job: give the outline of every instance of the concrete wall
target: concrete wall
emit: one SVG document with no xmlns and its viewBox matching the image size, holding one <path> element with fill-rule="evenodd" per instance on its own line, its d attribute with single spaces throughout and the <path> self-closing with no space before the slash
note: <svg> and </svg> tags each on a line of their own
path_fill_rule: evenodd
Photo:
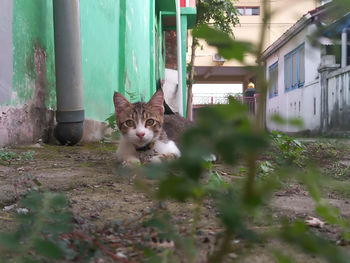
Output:
<svg viewBox="0 0 350 263">
<path fill-rule="evenodd" d="M 154 21 L 155 15 L 154 4 L 154 0 L 126 0 L 126 7 L 125 40 L 125 57 L 121 56 L 120 59 L 124 59 L 125 67 L 123 71 L 123 80 L 122 84 L 126 95 L 134 102 L 142 100 L 143 101 L 147 101 L 156 90 L 155 81 L 155 25 Z"/>
<path fill-rule="evenodd" d="M 142 100 L 147 102 L 165 77 L 164 44 L 164 35 L 161 18 L 156 11 L 155 0 L 101 0 L 97 1 L 81 0 L 80 5 L 82 44 L 83 97 L 86 122 L 84 133 L 84 139 L 89 140 L 101 137 L 106 127 L 102 122 L 114 112 L 113 97 L 113 92 L 118 91 L 122 93 L 133 102 Z M 27 142 L 34 142 L 40 138 L 47 140 L 51 134 L 55 123 L 54 112 L 56 105 L 56 100 L 53 19 L 53 0 L 0 0 L 0 146 L 8 144 Z M 174 3 L 168 0 L 168 5 Z"/>
<path fill-rule="evenodd" d="M 319 47 L 311 45 L 307 36 L 312 34 L 315 29 L 315 25 L 310 25 L 293 38 L 266 60 L 266 76 L 268 79 L 268 70 L 270 66 L 276 62 L 278 62 L 278 95 L 271 98 L 267 97 L 267 127 L 271 130 L 280 130 L 288 132 L 294 132 L 302 130 L 310 130 L 315 131 L 320 128 L 320 101 L 321 95 L 319 75 L 318 70 L 321 60 L 321 52 Z M 285 82 L 284 69 L 285 65 L 284 60 L 284 56 L 299 46 L 304 43 L 305 47 L 305 83 L 303 87 L 289 91 L 285 91 Z M 279 126 L 269 121 L 269 115 L 277 113 L 286 118 L 293 118 L 300 117 L 304 123 L 304 127 L 301 129 L 291 126 Z"/>
<path fill-rule="evenodd" d="M 0 0 L 0 7 L 1 5 L 0 14 L 0 44 L 1 42 L 0 51 L 0 105 L 10 101 L 12 92 L 12 84 L 13 78 L 12 74 L 13 62 L 13 56 L 12 52 L 13 47 L 12 34 L 12 28 L 13 2 L 6 0 Z"/>
<path fill-rule="evenodd" d="M 349 131 L 350 127 L 350 66 L 336 70 L 330 73 L 327 78 L 328 90 L 328 126 L 327 128 L 329 132 L 336 131 Z"/>
<path fill-rule="evenodd" d="M 103 0 L 97 1 L 81 0 L 80 5 L 82 48 L 82 62 L 83 84 L 83 99 L 86 119 L 91 119 L 99 121 L 104 121 L 110 113 L 114 111 L 113 101 L 112 100 L 114 91 L 119 89 L 118 77 L 119 67 L 119 38 L 120 2 L 112 0 Z"/>
<path fill-rule="evenodd" d="M 155 77 L 155 12 L 153 0 L 103 0 L 97 1 L 81 0 L 82 53 L 83 67 L 84 101 L 84 105 L 86 113 L 86 118 L 100 121 L 104 121 L 114 110 L 112 97 L 114 91 L 122 92 L 125 96 L 133 102 L 141 100 L 148 100 L 156 90 Z M 98 101 L 98 107 L 96 107 L 96 101 Z"/>
<path fill-rule="evenodd" d="M 52 7 L 52 1 L 48 0 L 35 0 L 31 1 L 15 0 L 1 0 L 0 19 L 0 45 L 1 63 L 0 78 L 0 145 L 12 144 L 17 143 L 35 141 L 40 138 L 47 140 L 52 130 L 53 120 L 53 112 L 50 110 L 55 108 L 55 82 L 53 48 L 53 29 L 52 22 L 53 18 Z"/>
</svg>

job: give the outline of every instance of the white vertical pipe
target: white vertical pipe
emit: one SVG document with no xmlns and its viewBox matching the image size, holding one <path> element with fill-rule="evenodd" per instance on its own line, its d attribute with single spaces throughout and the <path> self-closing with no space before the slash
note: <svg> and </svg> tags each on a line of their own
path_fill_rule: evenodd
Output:
<svg viewBox="0 0 350 263">
<path fill-rule="evenodd" d="M 182 72 L 182 56 L 181 35 L 181 27 L 180 4 L 180 0 L 176 0 L 176 25 L 177 45 L 177 55 L 178 75 L 178 93 L 177 91 L 178 97 L 178 101 L 179 113 L 182 117 L 183 115 L 183 96 L 182 77 L 183 79 Z"/>
<path fill-rule="evenodd" d="M 344 28 L 341 35 L 341 67 L 346 67 L 347 65 L 347 28 Z"/>
</svg>

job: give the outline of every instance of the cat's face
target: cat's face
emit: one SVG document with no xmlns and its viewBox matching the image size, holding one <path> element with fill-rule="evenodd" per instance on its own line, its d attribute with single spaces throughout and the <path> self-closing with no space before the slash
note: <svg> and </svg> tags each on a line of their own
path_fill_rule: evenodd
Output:
<svg viewBox="0 0 350 263">
<path fill-rule="evenodd" d="M 164 114 L 164 109 L 163 105 L 164 99 L 162 90 L 158 90 L 152 97 L 148 103 L 139 102 L 131 104 L 124 96 L 117 92 L 114 93 L 114 104 L 118 127 L 122 134 L 124 138 L 137 147 L 142 147 L 148 144 L 154 139 L 158 138 L 162 129 Z"/>
</svg>

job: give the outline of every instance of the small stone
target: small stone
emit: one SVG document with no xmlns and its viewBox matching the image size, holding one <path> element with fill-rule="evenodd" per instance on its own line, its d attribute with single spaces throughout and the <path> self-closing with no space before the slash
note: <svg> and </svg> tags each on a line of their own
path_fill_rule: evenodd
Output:
<svg viewBox="0 0 350 263">
<path fill-rule="evenodd" d="M 309 217 L 309 218 L 305 220 L 305 223 L 309 226 L 314 227 L 323 228 L 325 224 L 325 222 L 317 218 L 313 217 Z"/>
<path fill-rule="evenodd" d="M 11 204 L 13 205 L 5 206 L 2 210 L 6 212 L 8 211 L 11 211 L 13 209 L 18 205 L 16 204 Z"/>
<path fill-rule="evenodd" d="M 345 240 L 341 239 L 336 241 L 336 245 L 341 246 L 345 246 L 346 244 Z"/>
<path fill-rule="evenodd" d="M 127 258 L 127 256 L 121 252 L 118 252 L 116 255 L 121 258 Z"/>
<path fill-rule="evenodd" d="M 229 253 L 228 256 L 230 259 L 237 259 L 238 257 L 236 253 Z"/>
<path fill-rule="evenodd" d="M 16 208 L 16 212 L 19 214 L 26 214 L 30 211 L 26 208 L 18 208 L 17 210 Z"/>
</svg>

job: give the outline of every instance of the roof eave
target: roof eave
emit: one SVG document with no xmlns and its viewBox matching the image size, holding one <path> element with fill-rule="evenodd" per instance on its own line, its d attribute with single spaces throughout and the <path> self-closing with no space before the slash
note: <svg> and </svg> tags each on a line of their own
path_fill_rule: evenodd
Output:
<svg viewBox="0 0 350 263">
<path fill-rule="evenodd" d="M 262 53 L 262 60 L 265 60 L 270 56 L 277 50 L 287 43 L 289 40 L 295 36 L 310 24 L 312 23 L 313 19 L 314 16 L 309 13 L 305 14 L 300 20 L 289 29 L 278 39 L 271 45 Z"/>
</svg>

